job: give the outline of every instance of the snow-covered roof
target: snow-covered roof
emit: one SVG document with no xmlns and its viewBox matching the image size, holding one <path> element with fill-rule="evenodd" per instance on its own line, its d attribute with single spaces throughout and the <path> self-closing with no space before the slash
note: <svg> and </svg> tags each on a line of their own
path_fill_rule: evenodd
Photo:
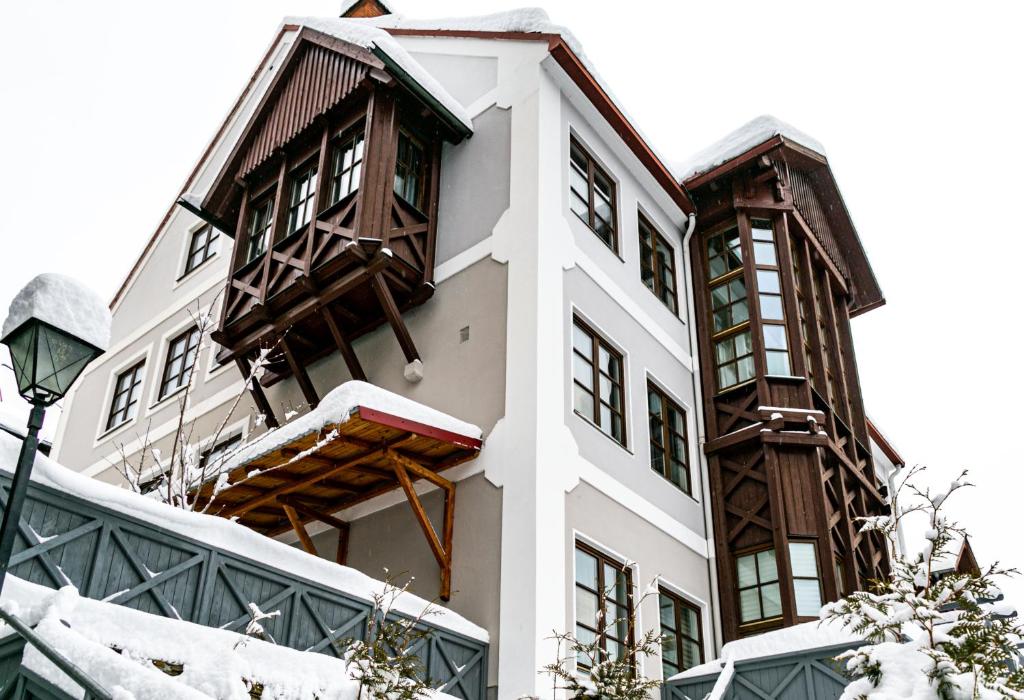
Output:
<svg viewBox="0 0 1024 700">
<path fill-rule="evenodd" d="M 386 31 L 374 25 L 373 20 L 325 17 L 286 17 L 283 25 L 300 25 L 355 45 L 377 54 L 383 54 L 402 72 L 429 95 L 471 134 L 473 130 L 472 119 L 465 107 L 454 98 L 447 90 Z"/>
<path fill-rule="evenodd" d="M 290 422 L 260 437 L 228 458 L 219 471 L 226 473 L 285 446 L 302 437 L 320 432 L 329 426 L 345 424 L 360 406 L 476 440 L 481 440 L 482 431 L 479 427 L 427 406 L 369 383 L 353 380 L 344 383 L 329 392 L 314 409 Z"/>
<path fill-rule="evenodd" d="M 776 136 L 781 136 L 821 155 L 825 155 L 824 148 L 820 142 L 792 126 L 770 115 L 762 115 L 750 121 L 729 134 L 673 166 L 677 179 L 684 181 L 717 167 Z"/>
<path fill-rule="evenodd" d="M 670 680 L 697 677 L 720 672 L 729 663 L 768 657 L 786 653 L 792 653 L 860 643 L 862 638 L 854 634 L 839 622 L 831 621 L 812 621 L 760 634 L 730 642 L 724 645 L 719 658 L 692 668 L 674 676 Z"/>
<path fill-rule="evenodd" d="M 12 300 L 0 337 L 5 337 L 32 317 L 65 331 L 102 350 L 106 350 L 109 345 L 111 318 L 110 310 L 100 297 L 90 289 L 73 278 L 53 273 L 44 273 L 31 280 Z"/>
<path fill-rule="evenodd" d="M 282 542 L 267 537 L 225 518 L 183 510 L 77 473 L 42 455 L 37 455 L 32 474 L 32 481 L 78 497 L 98 506 L 113 510 L 258 562 L 274 562 L 275 566 L 294 575 L 371 602 L 374 595 L 385 590 L 385 584 L 354 569 L 314 556 Z M 478 640 L 488 641 L 488 632 L 454 612 L 440 607 L 440 614 L 431 618 L 431 623 Z M 22 441 L 0 431 L 0 469 L 13 473 Z M 397 599 L 394 610 L 417 616 L 428 602 L 410 593 L 404 593 Z"/>
<path fill-rule="evenodd" d="M 344 0 L 339 9 L 339 16 L 343 16 L 353 8 L 365 0 Z M 392 0 L 373 0 L 387 11 L 393 13 L 401 11 L 398 5 Z"/>
<path fill-rule="evenodd" d="M 250 690 L 245 681 L 263 686 L 263 697 L 286 698 L 328 698 L 356 700 L 359 682 L 353 679 L 344 659 L 320 653 L 299 651 L 238 633 L 154 615 L 122 606 L 81 597 L 71 585 L 56 591 L 8 575 L 0 604 L 35 629 L 36 633 L 116 697 L 198 700 L 248 700 Z M 27 644 L 23 663 L 38 675 L 74 697 L 81 697 L 81 689 L 32 646 Z M 154 660 L 183 666 L 183 672 L 173 677 L 153 666 Z M 450 696 L 432 691 L 427 697 L 439 700 Z"/>
</svg>

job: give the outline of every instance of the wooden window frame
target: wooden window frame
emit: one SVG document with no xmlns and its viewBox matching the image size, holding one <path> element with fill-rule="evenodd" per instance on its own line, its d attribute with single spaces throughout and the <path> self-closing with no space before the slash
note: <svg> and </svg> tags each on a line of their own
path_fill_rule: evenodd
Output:
<svg viewBox="0 0 1024 700">
<path fill-rule="evenodd" d="M 819 556 L 817 539 L 793 539 L 788 542 L 788 557 L 790 569 L 790 584 L 793 588 L 793 594 L 794 616 L 805 619 L 817 618 L 817 615 L 800 615 L 796 592 L 796 581 L 815 581 L 818 589 L 819 603 L 824 604 L 825 600 L 822 564 Z M 816 577 L 798 576 L 793 569 L 793 545 L 806 545 L 811 546 L 814 556 Z"/>
<path fill-rule="evenodd" d="M 774 546 L 768 546 L 755 549 L 738 552 L 734 555 L 734 566 L 736 570 L 736 609 L 741 628 L 756 626 L 782 619 L 784 615 L 782 600 L 783 575 L 779 568 L 779 559 Z M 744 621 L 742 617 L 741 593 L 748 590 L 757 590 L 760 617 Z M 780 611 L 777 615 L 765 616 L 763 589 L 773 584 L 779 588 Z M 739 579 L 739 560 L 746 557 L 753 557 L 756 579 L 756 584 L 748 586 L 740 586 Z M 767 580 L 761 580 L 759 559 L 757 555 L 769 551 L 775 552 L 775 579 Z"/>
<path fill-rule="evenodd" d="M 638 233 L 640 252 L 641 279 L 648 288 L 673 314 L 678 315 L 678 291 L 675 264 L 675 251 L 672 245 L 642 213 L 638 213 Z M 658 247 L 659 243 L 667 249 L 667 265 L 659 265 Z M 644 273 L 649 271 L 651 283 L 647 283 Z M 645 229 L 650 241 L 649 245 L 645 240 Z M 666 279 L 671 283 L 666 285 Z"/>
<path fill-rule="evenodd" d="M 333 139 L 331 145 L 331 159 L 330 178 L 328 184 L 328 206 L 333 206 L 359 189 L 365 155 L 365 127 L 361 124 L 346 130 Z M 346 166 L 343 160 L 345 153 L 351 149 L 353 155 L 351 163 Z M 342 192 L 341 183 L 347 173 L 348 177 L 348 186 L 346 191 Z"/>
<path fill-rule="evenodd" d="M 617 202 L 618 190 L 616 181 L 597 162 L 591 153 L 575 137 L 571 135 L 569 164 L 570 174 L 569 184 L 570 210 L 610 249 L 618 255 L 619 251 L 618 228 L 618 207 Z M 610 191 L 609 205 L 611 210 L 608 225 L 609 240 L 605 240 L 604 236 L 597 229 L 596 220 L 598 216 L 595 202 L 598 176 L 606 182 Z M 579 172 L 587 179 L 587 190 L 585 194 L 576 191 L 572 186 L 571 170 L 584 170 L 574 161 L 573 151 L 579 152 L 585 162 L 586 172 Z M 583 216 L 573 208 L 571 200 L 574 195 L 586 200 L 587 216 Z"/>
<path fill-rule="evenodd" d="M 420 212 L 426 212 L 430 185 L 429 176 L 431 165 L 427 142 L 405 127 L 400 127 L 395 144 L 395 185 L 397 185 L 400 170 L 403 174 L 403 185 L 408 183 L 410 174 L 415 175 L 419 180 L 420 186 L 417 192 L 416 201 L 412 201 L 407 198 L 404 192 L 399 191 L 397 187 L 393 185 L 394 194 Z M 413 171 L 412 164 L 404 163 L 401 159 L 401 149 L 403 138 L 409 142 L 420 151 L 421 157 L 418 171 Z"/>
<path fill-rule="evenodd" d="M 168 341 L 166 354 L 159 388 L 158 401 L 166 398 L 186 385 L 198 359 L 200 340 L 200 332 L 198 327 L 193 325 L 188 328 Z M 175 374 L 171 374 L 172 365 L 178 358 L 182 360 L 181 368 Z M 175 346 L 183 340 L 182 351 L 180 355 L 175 353 Z M 191 364 L 187 365 L 185 361 L 188 357 L 190 352 L 193 353 Z"/>
<path fill-rule="evenodd" d="M 746 274 L 747 263 L 743 245 L 743 234 L 738 222 L 729 222 L 729 224 L 706 235 L 703 241 L 703 261 L 707 275 L 707 302 L 708 326 L 711 335 L 712 367 L 715 385 L 719 393 L 727 391 L 757 380 L 756 354 L 754 339 L 754 327 L 751 321 L 751 296 Z M 715 314 L 716 310 L 713 290 L 724 285 L 730 285 L 730 310 L 740 299 L 731 299 L 731 284 L 738 280 L 743 282 L 746 319 L 718 331 L 715 330 Z M 728 365 L 736 366 L 736 381 L 723 385 L 721 369 Z M 732 357 L 725 361 L 719 361 L 719 345 L 728 341 L 733 345 Z M 726 261 L 725 271 L 712 278 L 712 259 L 721 258 Z M 753 370 L 751 376 L 741 379 L 739 369 L 748 357 Z M 748 340 L 747 352 L 740 355 L 736 349 L 737 340 L 745 334 Z M 711 254 L 711 241 L 720 236 L 724 243 L 721 253 Z M 729 253 L 738 253 L 739 266 L 730 267 Z M 728 235 L 735 232 L 737 246 L 728 245 Z"/>
<path fill-rule="evenodd" d="M 114 385 L 114 389 L 109 408 L 108 415 L 104 432 L 110 431 L 133 420 L 137 415 L 137 409 L 142 397 L 142 379 L 146 361 L 142 359 L 116 375 Z M 117 407 L 119 399 L 123 396 L 127 396 L 124 406 L 119 409 Z M 126 386 L 122 387 L 122 379 L 131 377 Z"/>
<path fill-rule="evenodd" d="M 766 376 L 792 377 L 794 369 L 791 342 L 785 305 L 785 299 L 776 223 L 767 217 L 750 217 L 751 243 L 754 254 L 751 262 L 756 280 L 757 292 L 758 316 L 760 323 Z M 788 368 L 786 373 L 773 372 L 769 370 L 769 355 L 774 354 L 784 354 Z M 781 318 L 766 319 L 764 312 L 765 299 L 777 299 Z M 781 330 L 785 348 L 769 347 L 768 342 L 769 327 Z M 761 273 L 774 275 L 779 287 L 776 291 L 765 291 L 762 287 Z M 758 245 L 771 247 L 774 263 L 757 260 L 757 249 Z M 772 233 L 770 239 L 756 238 L 754 230 L 768 230 Z"/>
<path fill-rule="evenodd" d="M 216 255 L 218 251 L 220 232 L 210 224 L 205 224 L 191 233 L 189 246 L 186 258 L 185 268 L 180 279 L 190 274 Z M 206 238 L 201 246 L 197 246 L 197 242 L 202 234 L 206 234 Z"/>
<path fill-rule="evenodd" d="M 581 541 L 576 540 L 573 555 L 573 572 L 574 600 L 578 593 L 578 589 L 597 596 L 599 618 L 594 626 L 576 619 L 576 612 L 573 613 L 574 627 L 582 627 L 594 635 L 599 642 L 601 649 L 607 652 L 607 643 L 610 635 L 606 634 L 610 624 L 614 622 L 608 620 L 608 609 L 610 596 L 605 592 L 609 590 L 605 581 L 604 570 L 605 564 L 623 573 L 625 579 L 627 620 L 627 629 L 626 640 L 610 637 L 625 648 L 633 646 L 635 633 L 633 615 L 633 584 L 631 568 L 622 562 Z M 579 582 L 575 564 L 575 550 L 595 558 L 597 563 L 598 590 L 593 590 L 588 586 Z M 590 671 L 590 666 L 581 666 L 578 657 L 576 662 L 578 671 Z M 619 605 L 616 600 L 610 604 Z M 630 659 L 631 663 L 635 663 L 635 659 Z"/>
<path fill-rule="evenodd" d="M 311 221 L 315 220 L 317 213 L 316 208 L 317 190 L 319 183 L 318 161 L 315 155 L 292 170 L 288 179 L 289 186 L 287 211 L 285 213 L 285 230 L 281 240 L 288 238 L 308 227 Z M 296 200 L 296 193 L 301 191 L 302 187 L 306 188 L 304 196 Z"/>
<path fill-rule="evenodd" d="M 659 596 L 669 599 L 673 605 L 673 622 L 674 628 L 668 628 L 669 632 L 675 635 L 676 641 L 676 652 L 677 664 L 666 662 L 662 654 L 662 663 L 664 679 L 671 677 L 664 673 L 664 668 L 666 664 L 674 666 L 677 670 L 671 675 L 678 674 L 694 666 L 684 666 L 683 639 L 697 644 L 699 658 L 696 665 L 703 664 L 705 660 L 705 656 L 702 612 L 699 606 L 685 599 L 681 596 L 661 586 L 659 590 Z M 696 638 L 683 633 L 682 612 L 683 607 L 695 613 L 696 619 Z M 659 598 L 659 626 L 664 635 L 666 628 L 665 624 L 660 614 L 661 602 Z"/>
<path fill-rule="evenodd" d="M 573 411 L 594 425 L 603 433 L 624 447 L 627 447 L 627 434 L 625 400 L 626 382 L 624 356 L 580 317 L 573 316 L 573 326 L 580 329 L 591 340 L 590 357 L 583 355 L 576 347 L 574 340 L 570 337 L 571 351 L 574 356 L 578 355 L 590 365 L 592 389 L 588 389 L 584 384 L 577 380 L 574 361 L 572 365 L 573 397 Z M 575 386 L 590 394 L 594 406 L 593 415 L 587 416 L 575 408 Z M 601 369 L 599 361 L 602 348 L 618 363 L 620 377 L 617 381 Z M 600 383 L 602 377 L 607 378 L 618 391 L 618 405 L 614 406 L 601 398 Z M 617 415 L 620 419 L 621 437 L 617 437 L 613 434 L 611 425 L 605 427 L 601 421 L 601 406 L 608 408 L 612 415 L 612 420 Z"/>
<path fill-rule="evenodd" d="M 690 468 L 687 414 L 680 406 L 655 384 L 649 380 L 647 384 L 648 404 L 648 425 L 651 469 L 657 473 L 688 495 L 692 496 L 692 473 Z M 673 436 L 679 436 L 683 444 L 682 464 L 680 474 L 685 474 L 685 485 L 673 480 L 669 475 L 670 469 L 669 460 L 671 460 L 670 452 Z M 661 422 L 661 444 L 656 443 L 652 422 L 654 414 L 651 410 L 650 395 L 653 393 L 657 395 L 661 403 L 661 410 L 659 418 Z M 675 411 L 682 416 L 683 433 L 677 433 L 672 427 L 666 416 L 671 409 Z M 655 468 L 654 463 L 654 456 L 656 448 L 663 453 L 662 470 Z"/>
<path fill-rule="evenodd" d="M 262 258 L 271 246 L 271 238 L 274 220 L 274 190 L 270 189 L 253 198 L 248 214 L 248 220 L 246 224 L 246 239 L 244 251 L 245 257 L 241 267 L 248 265 Z M 255 225 L 257 218 L 262 212 L 266 212 L 257 232 Z M 254 246 L 254 242 L 260 240 L 259 246 Z"/>
</svg>

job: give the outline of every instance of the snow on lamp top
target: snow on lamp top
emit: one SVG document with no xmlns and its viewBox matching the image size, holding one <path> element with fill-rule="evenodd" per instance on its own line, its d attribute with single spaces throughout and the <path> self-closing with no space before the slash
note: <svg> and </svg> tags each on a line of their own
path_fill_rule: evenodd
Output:
<svg viewBox="0 0 1024 700">
<path fill-rule="evenodd" d="M 107 306 L 97 294 L 76 280 L 66 276 L 52 273 L 44 273 L 31 280 L 15 297 L 10 306 L 0 337 L 6 337 L 30 319 L 35 318 L 104 351 L 108 348 L 110 340 L 111 315 Z"/>
</svg>

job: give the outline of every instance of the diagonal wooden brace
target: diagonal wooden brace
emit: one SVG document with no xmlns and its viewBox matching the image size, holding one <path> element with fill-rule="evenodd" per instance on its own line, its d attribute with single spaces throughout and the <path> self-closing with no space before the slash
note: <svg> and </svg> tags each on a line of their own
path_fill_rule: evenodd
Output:
<svg viewBox="0 0 1024 700">
<path fill-rule="evenodd" d="M 450 600 L 451 592 L 453 531 L 454 527 L 455 484 L 411 459 L 388 448 L 385 453 L 406 496 L 441 570 L 440 592 L 439 597 L 445 601 Z M 440 538 L 428 517 L 418 495 L 415 491 L 410 473 L 431 483 L 442 489 L 444 493 L 444 504 L 442 533 Z"/>
</svg>

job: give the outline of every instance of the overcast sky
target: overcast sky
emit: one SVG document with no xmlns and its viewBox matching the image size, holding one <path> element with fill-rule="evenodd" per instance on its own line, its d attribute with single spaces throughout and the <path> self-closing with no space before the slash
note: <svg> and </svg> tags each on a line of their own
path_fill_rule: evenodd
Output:
<svg viewBox="0 0 1024 700">
<path fill-rule="evenodd" d="M 612 89 L 661 153 L 679 160 L 758 114 L 771 113 L 821 140 L 889 303 L 853 322 L 859 367 L 868 410 L 910 463 L 927 463 L 936 482 L 947 481 L 965 466 L 980 486 L 959 500 L 955 512 L 973 532 L 979 558 L 1024 566 L 1024 553 L 1013 518 L 1020 515 L 1024 476 L 1014 408 L 1024 397 L 1019 327 L 1021 219 L 1013 207 L 1021 198 L 1024 151 L 1022 91 L 1024 4 L 912 2 L 663 2 L 597 3 L 592 0 L 549 0 L 545 6 L 554 21 L 570 26 Z M 253 70 L 284 15 L 335 15 L 340 0 L 177 0 L 173 3 L 35 0 L 2 3 L 0 25 L 8 29 L 0 46 L 0 301 L 3 305 L 36 273 L 53 270 L 77 277 L 111 298 Z M 400 0 L 401 10 L 422 17 L 476 14 L 513 8 L 499 0 Z M 5 406 L 17 402 L 7 369 L 0 378 Z M 1024 602 L 1024 585 L 1008 586 Z"/>
</svg>

